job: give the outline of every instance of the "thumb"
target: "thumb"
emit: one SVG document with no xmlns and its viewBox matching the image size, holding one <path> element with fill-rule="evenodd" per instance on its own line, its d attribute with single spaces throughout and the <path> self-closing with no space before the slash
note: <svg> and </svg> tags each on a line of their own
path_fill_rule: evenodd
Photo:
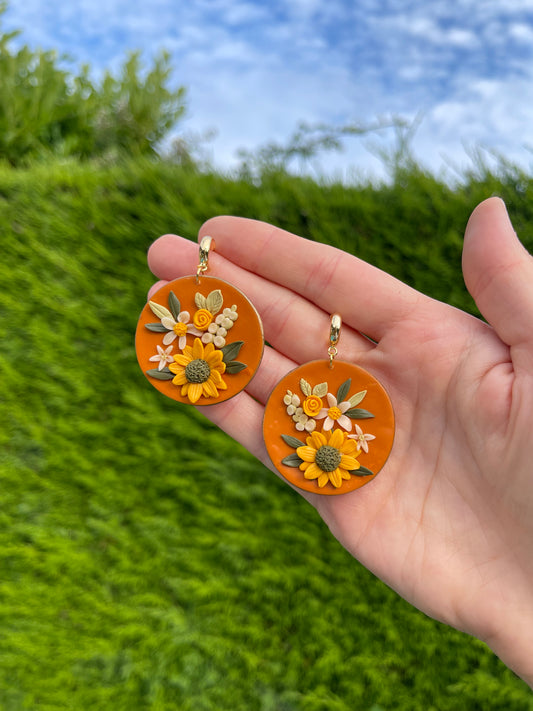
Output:
<svg viewBox="0 0 533 711">
<path fill-rule="evenodd" d="M 529 346 L 533 355 L 533 258 L 519 241 L 510 222 L 504 202 L 498 198 L 490 198 L 476 207 L 467 223 L 463 251 L 463 272 L 466 285 L 484 318 L 491 324 L 503 342 L 510 346 Z"/>
</svg>

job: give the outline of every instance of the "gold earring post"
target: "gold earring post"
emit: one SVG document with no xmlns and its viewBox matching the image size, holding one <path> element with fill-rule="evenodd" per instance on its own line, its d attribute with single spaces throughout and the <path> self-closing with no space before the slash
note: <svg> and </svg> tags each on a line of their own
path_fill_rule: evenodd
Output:
<svg viewBox="0 0 533 711">
<path fill-rule="evenodd" d="M 204 236 L 200 242 L 199 251 L 199 263 L 197 268 L 196 279 L 196 283 L 199 283 L 199 279 L 200 275 L 206 272 L 208 268 L 208 259 L 210 250 L 214 248 L 214 240 L 209 236 Z"/>
<path fill-rule="evenodd" d="M 340 337 L 340 331 L 342 324 L 342 320 L 340 314 L 335 313 L 331 317 L 330 333 L 329 342 L 328 352 L 330 361 L 328 366 L 333 369 L 333 361 L 337 354 L 337 349 L 336 347 L 339 341 Z"/>
</svg>

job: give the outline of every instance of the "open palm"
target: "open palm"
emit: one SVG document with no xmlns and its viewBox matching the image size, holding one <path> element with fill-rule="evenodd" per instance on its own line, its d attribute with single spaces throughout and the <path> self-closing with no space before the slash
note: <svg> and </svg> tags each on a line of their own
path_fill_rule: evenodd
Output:
<svg viewBox="0 0 533 711">
<path fill-rule="evenodd" d="M 467 285 L 487 323 L 422 295 L 387 274 L 337 249 L 306 240 L 263 223 L 232 217 L 213 218 L 199 232 L 213 236 L 217 250 L 210 256 L 210 273 L 237 285 L 250 299 L 261 314 L 268 343 L 260 369 L 245 391 L 228 402 L 202 409 L 206 415 L 273 469 L 262 440 L 262 412 L 272 388 L 287 372 L 303 362 L 325 357 L 331 312 L 341 313 L 343 321 L 338 358 L 358 364 L 372 373 L 388 389 L 395 411 L 397 430 L 390 458 L 378 477 L 362 489 L 336 497 L 302 494 L 315 506 L 339 541 L 367 567 L 425 613 L 484 639 L 505 662 L 532 684 L 533 680 L 533 489 L 533 260 L 516 239 L 502 201 L 493 198 L 481 204 L 472 215 L 465 238 L 463 269 Z M 192 243 L 174 235 L 166 235 L 153 244 L 149 253 L 149 265 L 158 279 L 169 280 L 195 272 L 199 252 Z"/>
</svg>

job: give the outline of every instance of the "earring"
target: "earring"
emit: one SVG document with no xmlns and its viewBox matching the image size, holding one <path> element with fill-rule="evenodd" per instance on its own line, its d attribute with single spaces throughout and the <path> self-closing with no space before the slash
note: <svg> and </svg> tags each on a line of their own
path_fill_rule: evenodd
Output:
<svg viewBox="0 0 533 711">
<path fill-rule="evenodd" d="M 143 309 L 137 325 L 135 346 L 139 364 L 151 384 L 165 395 L 179 402 L 200 405 L 208 405 L 222 402 L 238 394 L 251 380 L 261 362 L 264 342 L 261 320 L 255 308 L 240 290 L 219 278 L 206 275 L 210 250 L 214 249 L 214 240 L 206 236 L 200 241 L 199 262 L 196 275 L 176 279 L 157 291 Z"/>
<path fill-rule="evenodd" d="M 263 426 L 264 439 L 268 453 L 276 469 L 293 485 L 308 492 L 329 495 L 342 494 L 355 490 L 372 480 L 385 463 L 391 450 L 394 437 L 394 412 L 388 395 L 383 387 L 370 373 L 350 363 L 335 360 L 342 322 L 338 313 L 331 316 L 331 325 L 328 351 L 329 359 L 309 362 L 297 368 L 284 377 L 274 389 L 266 405 Z"/>
</svg>

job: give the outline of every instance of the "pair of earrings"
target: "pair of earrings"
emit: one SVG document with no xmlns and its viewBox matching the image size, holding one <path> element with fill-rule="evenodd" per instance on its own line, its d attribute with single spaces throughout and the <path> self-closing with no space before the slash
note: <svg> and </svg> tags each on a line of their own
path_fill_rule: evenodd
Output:
<svg viewBox="0 0 533 711">
<path fill-rule="evenodd" d="M 328 359 L 309 362 L 290 372 L 275 387 L 266 405 L 263 426 L 265 444 L 274 466 L 291 483 L 302 490 L 327 495 L 342 494 L 356 489 L 369 482 L 385 464 L 391 449 L 394 436 L 394 414 L 390 400 L 383 386 L 368 372 L 350 363 L 335 360 L 342 322 L 338 313 L 331 317 Z M 201 406 L 220 403 L 238 394 L 250 382 L 261 362 L 264 343 L 262 323 L 256 309 L 242 292 L 223 280 L 207 275 L 209 251 L 214 247 L 212 237 L 204 237 L 200 243 L 199 262 L 196 275 L 176 279 L 160 289 L 142 310 L 135 335 L 138 363 L 148 379 L 160 392 L 177 401 Z"/>
</svg>

